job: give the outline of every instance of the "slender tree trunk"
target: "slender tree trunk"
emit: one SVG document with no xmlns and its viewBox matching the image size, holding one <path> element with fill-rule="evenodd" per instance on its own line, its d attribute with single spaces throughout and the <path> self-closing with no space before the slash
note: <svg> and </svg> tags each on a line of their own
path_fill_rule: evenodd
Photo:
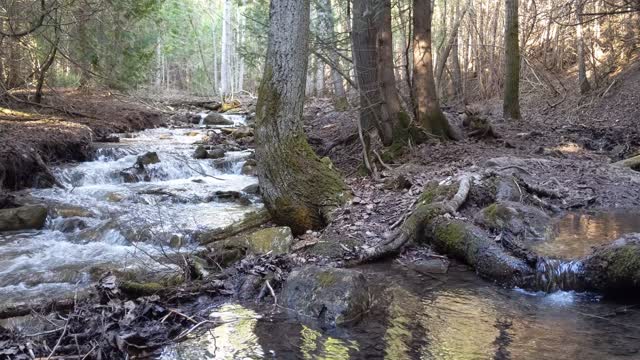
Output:
<svg viewBox="0 0 640 360">
<path fill-rule="evenodd" d="M 442 139 L 453 139 L 454 135 L 446 118 L 440 108 L 439 101 L 437 96 L 433 71 L 431 28 L 431 24 L 432 14 L 430 0 L 413 0 L 414 7 L 413 26 L 414 39 L 413 58 L 414 65 L 413 70 L 413 94 L 415 113 L 418 123 L 429 133 Z"/>
<path fill-rule="evenodd" d="M 458 36 L 458 30 L 460 26 L 461 22 L 465 15 L 468 7 L 466 4 L 462 12 L 458 14 L 451 26 L 451 31 L 448 38 L 444 41 L 444 45 L 440 49 L 438 60 L 436 66 L 436 82 L 437 86 L 440 90 L 439 93 L 443 93 L 443 88 L 444 72 L 446 64 L 453 47 L 457 40 Z"/>
<path fill-rule="evenodd" d="M 577 21 L 576 32 L 577 52 L 578 70 L 578 80 L 580 92 L 582 94 L 588 93 L 591 89 L 587 76 L 586 72 L 585 53 L 585 47 L 582 20 L 583 5 L 582 0 L 577 0 L 576 5 L 576 17 Z"/>
<path fill-rule="evenodd" d="M 505 0 L 505 67 L 503 115 L 505 119 L 521 119 L 519 99 L 520 65 L 519 35 L 518 14 L 518 0 Z"/>
<path fill-rule="evenodd" d="M 156 46 L 156 66 L 155 83 L 155 87 L 159 89 L 162 84 L 162 74 L 163 70 L 162 61 L 162 55 L 163 57 L 162 50 L 163 45 L 162 37 L 159 37 Z"/>
<path fill-rule="evenodd" d="M 231 62 L 232 30 L 231 26 L 232 8 L 232 0 L 224 0 L 223 11 L 222 34 L 221 49 L 222 47 L 221 56 L 221 95 L 223 99 L 231 93 L 232 89 L 232 66 Z"/>
<path fill-rule="evenodd" d="M 325 83 L 324 85 L 325 65 L 321 59 L 317 58 L 316 61 L 316 95 L 321 98 L 324 94 L 324 89 Z"/>
<path fill-rule="evenodd" d="M 452 81 L 454 97 L 458 100 L 462 95 L 463 91 L 462 78 L 459 50 L 459 43 L 460 33 L 459 31 L 453 39 L 451 54 Z M 455 17 L 460 16 L 459 2 L 457 1 L 455 11 Z"/>
<path fill-rule="evenodd" d="M 258 164 L 258 173 L 265 205 L 276 223 L 289 226 L 295 234 L 301 234 L 310 229 L 318 229 L 324 226 L 330 221 L 334 210 L 348 200 L 349 194 L 340 176 L 327 161 L 319 159 L 308 144 L 303 130 L 302 115 L 304 100 L 305 80 L 307 73 L 309 26 L 309 0 L 272 0 L 270 6 L 270 21 L 267 54 L 264 73 L 259 91 L 256 121 L 256 157 Z"/>
<path fill-rule="evenodd" d="M 238 84 L 237 91 L 243 91 L 244 89 L 245 64 L 243 58 L 238 51 L 236 51 L 238 58 Z M 239 24 L 239 33 L 240 31 L 239 40 L 239 46 L 243 46 L 245 42 L 245 37 L 246 37 L 245 33 L 246 21 L 245 15 L 238 10 Z M 242 0 L 243 12 L 246 5 L 246 0 Z"/>
<path fill-rule="evenodd" d="M 59 43 L 59 37 L 57 37 L 55 43 L 51 45 L 53 46 L 47 58 L 42 66 L 39 70 L 37 81 L 36 90 L 34 96 L 34 102 L 41 103 L 43 92 L 43 87 L 47 72 L 52 65 L 55 59 L 58 49 L 57 47 Z"/>
<path fill-rule="evenodd" d="M 340 63 L 340 58 L 335 45 L 332 44 L 336 41 L 335 29 L 334 31 L 335 22 L 330 0 L 318 0 L 317 4 L 318 6 L 318 15 L 321 23 L 320 26 L 323 36 L 322 41 L 327 47 L 328 57 L 331 63 L 331 76 L 336 108 L 343 109 L 348 105 L 344 83 L 339 69 Z"/>
<path fill-rule="evenodd" d="M 219 91 L 219 82 L 218 59 L 218 40 L 216 32 L 215 23 L 212 27 L 212 37 L 213 59 L 213 82 L 214 94 L 217 94 Z"/>
<path fill-rule="evenodd" d="M 0 88 L 6 88 L 5 81 L 5 55 L 6 57 L 5 50 L 5 38 L 4 36 L 0 36 Z M 5 30 L 4 25 L 4 19 L 0 17 L 0 30 L 4 31 Z"/>
</svg>

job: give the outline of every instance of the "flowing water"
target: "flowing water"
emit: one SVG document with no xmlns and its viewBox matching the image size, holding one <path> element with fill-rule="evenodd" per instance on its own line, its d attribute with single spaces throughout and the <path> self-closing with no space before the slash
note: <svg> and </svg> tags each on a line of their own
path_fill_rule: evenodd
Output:
<svg viewBox="0 0 640 360">
<path fill-rule="evenodd" d="M 197 245 L 189 239 L 195 233 L 228 225 L 257 208 L 259 204 L 243 205 L 232 203 L 217 202 L 212 196 L 216 191 L 238 191 L 257 182 L 255 178 L 240 174 L 243 161 L 251 152 L 228 152 L 221 165 L 216 166 L 213 160 L 195 160 L 192 156 L 196 142 L 201 141 L 208 131 L 220 131 L 201 128 L 193 129 L 170 129 L 162 128 L 143 131 L 132 136 L 123 135 L 120 143 L 103 145 L 97 149 L 93 161 L 63 166 L 53 169 L 56 178 L 67 188 L 35 189 L 30 191 L 31 196 L 57 210 L 49 213 L 61 213 L 73 217 L 49 216 L 44 230 L 0 234 L 0 303 L 22 302 L 47 297 L 54 297 L 87 285 L 98 270 L 106 268 L 129 269 L 167 268 L 149 260 L 167 253 L 193 250 Z M 148 181 L 125 183 L 121 171 L 132 167 L 139 156 L 151 151 L 156 152 L 161 162 L 146 166 Z"/>
<path fill-rule="evenodd" d="M 532 293 L 516 289 L 506 289 L 482 280 L 463 266 L 453 266 L 447 275 L 441 275 L 436 279 L 388 263 L 361 267 L 372 287 L 373 305 L 360 323 L 346 329 L 322 329 L 302 319 L 296 319 L 268 305 L 258 308 L 251 304 L 231 304 L 221 307 L 211 314 L 211 318 L 220 321 L 222 325 L 203 335 L 165 349 L 162 360 L 247 359 L 269 358 L 280 359 L 561 359 L 640 359 L 640 308 L 618 303 L 612 303 L 593 295 L 570 292 Z"/>
<path fill-rule="evenodd" d="M 359 268 L 370 280 L 373 306 L 360 323 L 341 329 L 323 329 L 307 319 L 297 319 L 274 306 L 232 303 L 216 308 L 210 316 L 223 324 L 208 332 L 167 348 L 162 355 L 162 360 L 240 359 L 270 358 L 285 359 L 640 359 L 640 306 L 611 302 L 594 295 L 571 292 L 533 293 L 517 289 L 506 289 L 481 279 L 463 265 L 453 265 L 448 274 L 428 277 L 391 263 L 382 263 Z M 198 246 L 189 238 L 194 233 L 227 225 L 260 206 L 254 202 L 250 205 L 218 202 L 210 196 L 217 190 L 239 190 L 257 182 L 254 178 L 240 175 L 241 165 L 250 152 L 228 152 L 222 166 L 216 166 L 212 160 L 193 160 L 194 146 L 209 130 L 199 129 L 154 129 L 123 137 L 121 143 L 105 145 L 97 149 L 94 161 L 58 167 L 53 171 L 67 189 L 30 190 L 30 194 L 66 217 L 51 215 L 44 230 L 0 235 L 0 303 L 21 302 L 66 294 L 89 284 L 96 269 L 108 267 L 157 270 L 148 259 L 169 251 L 189 251 Z M 619 213 L 570 214 L 555 223 L 553 238 L 536 245 L 536 250 L 547 255 L 568 259 L 585 256 L 592 246 L 609 242 L 625 233 L 640 231 L 637 214 Z M 120 172 L 133 166 L 139 156 L 154 150 L 160 159 L 159 163 L 147 166 L 148 181 L 125 183 Z M 557 278 L 579 271 L 579 262 L 547 262 L 539 272 Z M 81 228 L 69 230 L 69 219 L 82 222 Z"/>
</svg>

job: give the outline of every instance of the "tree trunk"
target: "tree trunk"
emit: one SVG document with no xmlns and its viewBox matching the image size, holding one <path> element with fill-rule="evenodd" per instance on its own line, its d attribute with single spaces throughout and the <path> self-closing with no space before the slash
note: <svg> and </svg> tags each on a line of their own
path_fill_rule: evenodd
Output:
<svg viewBox="0 0 640 360">
<path fill-rule="evenodd" d="M 376 16 L 380 10 L 378 1 L 373 2 L 368 0 L 353 0 L 353 21 L 352 38 L 355 66 L 360 96 L 360 122 L 363 132 L 367 133 L 374 126 L 377 130 L 382 142 L 386 147 L 393 143 L 393 134 L 392 127 L 388 120 L 388 115 L 383 113 L 378 73 L 377 38 Z"/>
<path fill-rule="evenodd" d="M 441 48 L 436 66 L 436 83 L 441 91 L 438 93 L 443 93 L 444 83 L 443 85 L 445 65 L 454 46 L 457 42 L 458 32 L 461 22 L 465 15 L 468 8 L 468 3 L 461 13 L 456 14 L 456 18 L 453 23 L 451 32 Z"/>
<path fill-rule="evenodd" d="M 335 41 L 336 37 L 334 27 L 334 17 L 330 0 L 319 0 L 317 3 L 318 16 L 321 22 L 320 27 L 322 34 L 322 41 L 327 47 L 328 57 L 331 63 L 331 76 L 336 108 L 340 109 L 344 109 L 348 104 L 342 76 L 339 69 L 340 63 L 339 55 L 336 48 Z"/>
<path fill-rule="evenodd" d="M 453 39 L 452 50 L 451 58 L 452 56 L 451 68 L 452 66 L 452 80 L 453 90 L 454 96 L 456 100 L 462 96 L 463 90 L 462 79 L 462 75 L 460 62 L 459 47 L 459 43 L 460 33 L 459 31 Z M 458 17 L 460 12 L 459 3 L 456 3 L 455 14 Z"/>
<path fill-rule="evenodd" d="M 43 87 L 47 72 L 53 63 L 55 59 L 58 49 L 57 47 L 59 42 L 59 38 L 58 37 L 53 45 L 52 43 L 52 48 L 50 53 L 48 57 L 43 65 L 39 71 L 34 99 L 34 103 L 41 103 L 43 91 Z"/>
<path fill-rule="evenodd" d="M 302 115 L 304 99 L 305 81 L 307 72 L 309 25 L 309 0 L 272 0 L 270 7 L 270 22 L 267 54 L 264 73 L 259 91 L 256 121 L 256 156 L 258 164 L 258 174 L 265 204 L 277 224 L 289 226 L 295 234 L 301 234 L 310 229 L 318 229 L 323 227 L 330 221 L 333 211 L 349 198 L 349 193 L 339 175 L 328 161 L 319 159 L 308 144 L 303 130 Z"/>
<path fill-rule="evenodd" d="M 413 94 L 415 113 L 418 123 L 429 133 L 442 139 L 451 139 L 455 138 L 448 122 L 440 108 L 439 101 L 437 96 L 434 78 L 432 52 L 431 25 L 432 14 L 430 0 L 413 0 L 414 8 L 413 25 L 414 23 L 413 74 Z"/>
<path fill-rule="evenodd" d="M 392 142 L 398 146 L 402 146 L 406 144 L 408 137 L 409 118 L 403 111 L 399 95 L 396 87 L 395 68 L 394 60 L 391 15 L 391 0 L 378 0 L 380 7 L 378 18 L 379 22 L 378 31 L 378 58 L 379 56 L 378 70 L 381 86 L 381 93 L 383 101 L 383 108 L 392 127 Z"/>
<path fill-rule="evenodd" d="M 505 67 L 503 115 L 504 119 L 521 119 L 519 100 L 520 55 L 519 44 L 518 5 L 518 0 L 505 0 Z"/>
<path fill-rule="evenodd" d="M 232 0 L 224 0 L 222 29 L 221 74 L 221 95 L 223 99 L 231 93 L 232 81 L 231 54 L 232 30 L 231 26 L 232 6 Z"/>
<path fill-rule="evenodd" d="M 583 3 L 579 0 L 576 3 L 576 17 L 577 21 L 576 32 L 577 49 L 578 73 L 578 78 L 580 93 L 584 95 L 584 94 L 588 93 L 591 89 L 587 76 L 586 71 L 584 41 L 582 19 L 581 13 L 583 12 Z"/>
<path fill-rule="evenodd" d="M 324 95 L 324 74 L 325 76 L 324 68 L 324 64 L 321 59 L 317 58 L 316 61 L 316 96 L 321 97 Z"/>
</svg>

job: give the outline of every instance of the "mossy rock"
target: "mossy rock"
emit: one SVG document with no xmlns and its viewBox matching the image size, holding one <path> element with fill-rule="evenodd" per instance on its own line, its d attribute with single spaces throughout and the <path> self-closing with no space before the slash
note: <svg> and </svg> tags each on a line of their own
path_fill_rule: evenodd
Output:
<svg viewBox="0 0 640 360">
<path fill-rule="evenodd" d="M 596 249 L 592 255 L 584 261 L 584 271 L 589 282 L 592 287 L 598 290 L 610 293 L 621 293 L 624 295 L 640 294 L 640 234 L 632 234 L 622 238 L 609 245 Z"/>
<path fill-rule="evenodd" d="M 135 166 L 139 168 L 143 168 L 148 165 L 159 163 L 160 161 L 158 154 L 155 152 L 148 152 L 140 156 L 138 156 Z"/>
<path fill-rule="evenodd" d="M 315 319 L 324 325 L 335 326 L 342 326 L 351 324 L 361 319 L 364 313 L 368 310 L 370 298 L 367 281 L 362 274 L 354 270 L 309 266 L 293 270 L 285 283 L 280 298 L 283 305 L 308 319 Z"/>
<path fill-rule="evenodd" d="M 425 188 L 420 196 L 419 201 L 420 204 L 427 204 L 436 202 L 445 201 L 451 199 L 456 193 L 458 189 L 458 184 L 445 184 L 441 185 L 435 181 L 431 181 L 425 185 Z"/>
<path fill-rule="evenodd" d="M 270 252 L 274 254 L 285 254 L 289 252 L 293 243 L 294 239 L 290 228 L 286 227 L 273 227 L 261 229 L 247 234 L 238 235 L 222 241 L 215 242 L 209 247 L 214 254 L 218 253 L 239 254 L 243 251 L 234 251 L 233 249 L 243 250 L 253 254 L 265 254 Z"/>
<path fill-rule="evenodd" d="M 520 236 L 525 240 L 543 240 L 548 237 L 551 230 L 551 218 L 543 210 L 516 202 L 502 201 L 490 205 L 481 210 L 473 219 L 476 223 L 494 232 L 501 232 L 506 231 L 516 236 Z"/>
<path fill-rule="evenodd" d="M 0 231 L 11 231 L 26 230 L 39 229 L 43 228 L 46 220 L 48 211 L 46 207 L 39 205 L 29 205 L 20 207 L 7 209 L 0 209 Z"/>
</svg>

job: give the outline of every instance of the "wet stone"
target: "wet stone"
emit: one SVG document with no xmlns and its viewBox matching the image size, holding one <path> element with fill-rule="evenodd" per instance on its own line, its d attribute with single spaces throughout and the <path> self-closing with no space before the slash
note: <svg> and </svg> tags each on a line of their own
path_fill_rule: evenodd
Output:
<svg viewBox="0 0 640 360">
<path fill-rule="evenodd" d="M 195 160 L 196 159 L 205 159 L 208 157 L 208 153 L 206 148 L 204 146 L 200 145 L 199 145 L 194 152 L 193 156 Z"/>
<path fill-rule="evenodd" d="M 155 164 L 160 162 L 160 160 L 156 152 L 148 152 L 143 155 L 139 156 L 135 164 L 136 167 L 141 169 L 148 165 L 150 165 Z"/>
<path fill-rule="evenodd" d="M 252 176 L 256 176 L 257 174 L 257 164 L 256 160 L 252 159 L 248 159 L 243 166 L 241 172 L 243 175 Z"/>
<path fill-rule="evenodd" d="M 369 307 L 369 292 L 367 282 L 364 276 L 355 270 L 309 266 L 292 271 L 285 283 L 280 297 L 285 307 L 293 310 L 298 314 L 316 319 L 325 325 L 335 326 L 348 325 L 360 320 Z"/>
<path fill-rule="evenodd" d="M 0 209 L 0 231 L 14 231 L 21 230 L 40 229 L 44 226 L 47 215 L 47 208 L 40 205 L 29 205 L 16 208 L 4 209 Z"/>
<path fill-rule="evenodd" d="M 227 119 L 221 115 L 217 113 L 209 113 L 203 120 L 203 124 L 206 125 L 222 125 L 227 126 L 234 125 L 233 121 Z"/>
<path fill-rule="evenodd" d="M 505 201 L 501 201 L 488 206 L 480 211 L 473 219 L 476 223 L 496 232 L 507 231 L 514 235 L 521 236 L 527 240 L 541 240 L 547 238 L 551 230 L 551 218 L 543 211 L 534 207 L 515 202 Z"/>
</svg>

